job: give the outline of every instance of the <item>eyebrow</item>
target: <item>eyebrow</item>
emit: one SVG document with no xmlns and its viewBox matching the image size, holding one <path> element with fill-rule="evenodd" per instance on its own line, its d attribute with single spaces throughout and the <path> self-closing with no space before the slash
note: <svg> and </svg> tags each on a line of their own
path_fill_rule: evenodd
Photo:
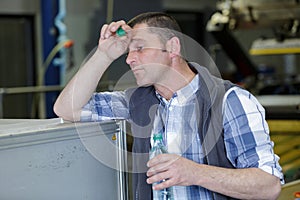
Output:
<svg viewBox="0 0 300 200">
<path fill-rule="evenodd" d="M 145 42 L 146 40 L 142 38 L 134 38 L 130 41 L 133 42 Z"/>
<path fill-rule="evenodd" d="M 141 38 L 133 38 L 130 43 L 128 47 L 129 48 L 133 46 L 134 45 L 139 44 L 137 43 L 141 42 L 145 43 L 147 41 L 145 39 Z"/>
</svg>

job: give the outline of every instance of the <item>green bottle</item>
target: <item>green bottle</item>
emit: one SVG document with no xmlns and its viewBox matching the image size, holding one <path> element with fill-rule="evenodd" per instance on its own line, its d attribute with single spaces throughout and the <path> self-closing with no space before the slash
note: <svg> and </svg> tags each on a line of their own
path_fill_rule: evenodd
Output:
<svg viewBox="0 0 300 200">
<path fill-rule="evenodd" d="M 163 142 L 163 138 L 161 133 L 157 133 L 153 135 L 153 145 L 151 149 L 150 150 L 149 155 L 150 159 L 151 159 L 160 154 L 168 153 L 167 150 L 167 149 Z M 153 200 L 172 200 L 174 199 L 173 192 L 173 187 L 169 187 L 161 190 L 153 190 Z M 152 184 L 155 185 L 165 181 L 166 180 L 162 180 L 162 181 L 155 183 Z"/>
</svg>

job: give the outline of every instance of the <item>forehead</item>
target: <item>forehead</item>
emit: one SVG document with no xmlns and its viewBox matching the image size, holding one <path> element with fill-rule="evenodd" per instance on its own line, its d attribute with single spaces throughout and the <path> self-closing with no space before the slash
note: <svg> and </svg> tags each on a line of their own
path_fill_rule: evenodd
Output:
<svg viewBox="0 0 300 200">
<path fill-rule="evenodd" d="M 145 23 L 140 23 L 135 25 L 134 24 L 133 29 L 144 29 L 148 27 L 150 27 Z"/>
<path fill-rule="evenodd" d="M 148 25 L 144 23 L 140 23 L 142 24 L 136 24 L 133 28 L 132 43 L 140 42 L 149 43 L 156 43 L 160 41 L 159 37 L 158 35 L 154 33 L 149 30 L 150 29 Z"/>
</svg>

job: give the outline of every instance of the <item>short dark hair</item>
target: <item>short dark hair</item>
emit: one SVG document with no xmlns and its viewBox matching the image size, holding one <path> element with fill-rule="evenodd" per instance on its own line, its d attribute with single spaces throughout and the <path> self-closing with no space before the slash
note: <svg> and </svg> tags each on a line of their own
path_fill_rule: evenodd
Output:
<svg viewBox="0 0 300 200">
<path fill-rule="evenodd" d="M 181 29 L 179 25 L 175 19 L 171 16 L 165 13 L 159 12 L 147 12 L 138 15 L 130 20 L 128 23 L 128 25 L 132 27 L 136 25 L 137 24 L 145 23 L 150 27 L 166 28 L 169 29 L 177 31 L 177 32 L 181 32 Z"/>
<path fill-rule="evenodd" d="M 170 39 L 175 36 L 179 38 L 181 42 L 182 43 L 183 43 L 182 38 L 182 32 L 180 27 L 176 20 L 171 16 L 165 13 L 161 12 L 147 12 L 138 15 L 130 20 L 129 20 L 127 24 L 131 27 L 133 28 L 135 25 L 143 23 L 147 24 L 147 26 L 151 28 L 149 28 L 149 32 L 151 32 L 160 36 L 160 41 L 164 44 Z M 183 47 L 182 45 L 181 52 L 182 54 L 183 52 Z"/>
</svg>

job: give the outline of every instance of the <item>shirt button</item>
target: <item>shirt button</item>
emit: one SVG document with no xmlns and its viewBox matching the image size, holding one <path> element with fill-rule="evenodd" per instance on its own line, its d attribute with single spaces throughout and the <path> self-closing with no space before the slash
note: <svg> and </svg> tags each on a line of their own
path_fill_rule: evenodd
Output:
<svg viewBox="0 0 300 200">
<path fill-rule="evenodd" d="M 169 111 L 172 111 L 173 109 L 173 107 L 169 107 Z"/>
</svg>

